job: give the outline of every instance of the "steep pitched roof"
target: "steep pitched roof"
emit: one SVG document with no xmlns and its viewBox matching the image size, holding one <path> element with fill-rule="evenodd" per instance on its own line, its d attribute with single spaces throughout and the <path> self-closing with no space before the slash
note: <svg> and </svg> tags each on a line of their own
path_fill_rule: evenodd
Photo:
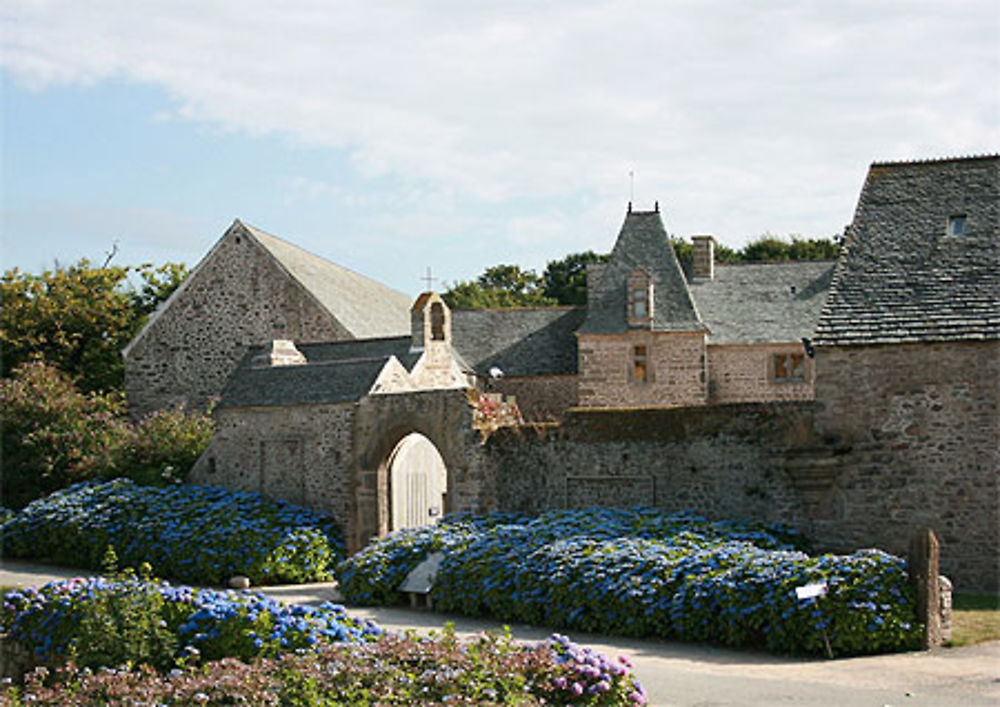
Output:
<svg viewBox="0 0 1000 707">
<path fill-rule="evenodd" d="M 579 331 L 585 334 L 612 334 L 624 332 L 627 328 L 626 311 L 627 298 L 626 283 L 629 276 L 638 267 L 644 268 L 650 276 L 653 287 L 653 330 L 695 331 L 704 329 L 694 305 L 684 274 L 671 246 L 658 211 L 646 212 L 629 211 L 626 217 L 609 260 L 601 269 L 600 276 L 590 280 L 588 288 L 588 310 L 586 318 Z"/>
<path fill-rule="evenodd" d="M 278 366 L 257 365 L 255 361 L 266 347 L 251 347 L 229 379 L 222 393 L 218 408 L 250 406 L 268 406 L 323 403 L 328 404 L 355 402 L 370 391 L 379 374 L 393 356 L 407 369 L 411 369 L 419 356 L 410 352 L 410 336 L 296 345 L 306 359 L 307 364 Z"/>
<path fill-rule="evenodd" d="M 409 296 L 313 254 L 259 229 L 237 221 L 234 226 L 238 225 L 262 246 L 295 279 L 356 338 L 382 337 L 402 334 L 410 330 L 409 312 L 411 303 Z"/>
<path fill-rule="evenodd" d="M 452 312 L 452 346 L 479 376 L 487 376 L 491 367 L 498 367 L 508 376 L 522 376 L 572 374 L 577 373 L 577 352 L 575 332 L 582 322 L 586 312 L 583 308 L 552 307 L 547 308 L 456 310 Z"/>
<path fill-rule="evenodd" d="M 710 331 L 708 344 L 742 344 L 772 342 L 793 342 L 812 337 L 830 286 L 834 264 L 828 261 L 758 264 L 716 265 L 713 280 L 701 279 L 690 281 L 689 287 L 700 314 Z"/>
<path fill-rule="evenodd" d="M 820 318 L 815 340 L 818 345 L 845 345 L 934 341 L 1000 339 L 1000 155 L 915 162 L 875 163 L 870 167 L 834 278 L 832 290 Z M 952 216 L 965 216 L 966 235 L 948 235 L 948 221 Z"/>
</svg>

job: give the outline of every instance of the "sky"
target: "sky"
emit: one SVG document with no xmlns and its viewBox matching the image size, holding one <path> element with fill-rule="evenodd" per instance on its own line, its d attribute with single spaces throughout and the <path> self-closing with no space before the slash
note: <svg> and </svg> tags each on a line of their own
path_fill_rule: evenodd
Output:
<svg viewBox="0 0 1000 707">
<path fill-rule="evenodd" d="M 0 7 L 0 266 L 35 272 L 85 259 L 122 265 L 176 261 L 194 266 L 236 218 L 414 296 L 429 267 L 439 290 L 502 262 L 540 270 L 571 252 L 610 251 L 630 200 L 642 211 L 658 202 L 668 232 L 681 237 L 708 233 L 732 248 L 764 233 L 822 238 L 839 234 L 849 222 L 871 162 L 994 153 L 1000 150 L 1000 2 L 994 0 L 902 1 L 663 0 L 439 1 L 231 0 L 5 0 Z"/>
</svg>

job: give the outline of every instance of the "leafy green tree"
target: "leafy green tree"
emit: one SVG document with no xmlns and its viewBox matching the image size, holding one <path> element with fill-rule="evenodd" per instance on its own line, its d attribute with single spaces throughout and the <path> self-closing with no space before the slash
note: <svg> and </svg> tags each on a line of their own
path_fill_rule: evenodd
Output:
<svg viewBox="0 0 1000 707">
<path fill-rule="evenodd" d="M 597 254 L 589 250 L 584 252 L 570 254 L 560 260 L 550 261 L 542 275 L 544 286 L 544 295 L 562 305 L 585 305 L 587 300 L 587 266 L 593 263 L 600 263 L 608 261 L 609 255 L 605 254 Z"/>
<path fill-rule="evenodd" d="M 52 365 L 41 361 L 32 361 L 23 364 L 14 371 L 12 377 L 0 380 L 0 402 L 3 416 L 2 437 L 3 472 L 0 484 L 3 506 L 18 508 L 35 499 L 76 482 L 118 471 L 118 461 L 129 442 L 130 430 L 125 418 L 125 403 L 121 393 L 81 393 L 76 390 L 70 377 Z"/>
<path fill-rule="evenodd" d="M 137 267 L 92 267 L 85 258 L 74 265 L 47 270 L 38 276 L 15 269 L 5 271 L 0 282 L 0 295 L 3 305 L 0 315 L 0 344 L 3 350 L 2 373 L 6 377 L 18 366 L 30 360 L 41 359 L 49 362 L 75 379 L 83 390 L 92 391 L 121 389 L 125 370 L 120 352 L 142 326 L 148 314 L 178 286 L 188 273 L 183 265 L 171 263 L 156 268 L 151 265 Z M 142 284 L 137 290 L 127 281 L 131 272 L 137 274 Z"/>
<path fill-rule="evenodd" d="M 188 413 L 178 410 L 157 412 L 135 423 L 128 419 L 123 395 L 118 392 L 79 392 L 68 375 L 45 361 L 30 361 L 15 369 L 11 377 L 0 380 L 0 409 L 2 413 L 2 448 L 3 470 L 0 486 L 3 507 L 17 507 L 71 484 L 89 479 L 127 476 L 140 483 L 168 483 L 181 480 L 212 439 L 213 423 L 208 413 Z"/>
<path fill-rule="evenodd" d="M 498 308 L 544 306 L 556 305 L 556 300 L 546 296 L 543 287 L 543 280 L 532 269 L 522 270 L 518 265 L 497 265 L 487 269 L 474 281 L 459 282 L 451 286 L 442 296 L 446 303 L 453 308 Z"/>
</svg>

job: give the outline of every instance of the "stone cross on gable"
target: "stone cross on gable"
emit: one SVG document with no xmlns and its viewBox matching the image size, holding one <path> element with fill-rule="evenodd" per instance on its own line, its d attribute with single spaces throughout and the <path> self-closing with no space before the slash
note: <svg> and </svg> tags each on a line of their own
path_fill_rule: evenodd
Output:
<svg viewBox="0 0 1000 707">
<path fill-rule="evenodd" d="M 426 272 L 426 276 L 419 278 L 425 282 L 425 291 L 429 291 L 433 288 L 433 283 L 438 279 L 434 277 L 433 278 L 431 269 L 428 265 Z"/>
</svg>

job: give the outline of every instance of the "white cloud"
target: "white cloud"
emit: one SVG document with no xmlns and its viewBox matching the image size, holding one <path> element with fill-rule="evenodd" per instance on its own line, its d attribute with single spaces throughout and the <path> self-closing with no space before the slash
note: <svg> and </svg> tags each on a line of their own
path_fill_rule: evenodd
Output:
<svg viewBox="0 0 1000 707">
<path fill-rule="evenodd" d="M 122 78 L 164 87 L 176 102 L 176 109 L 161 119 L 206 121 L 249 134 L 281 134 L 308 145 L 347 149 L 358 172 L 367 179 L 391 176 L 411 190 L 403 194 L 411 221 L 442 232 L 457 228 L 455 202 L 542 204 L 530 213 L 512 213 L 493 229 L 514 246 L 544 240 L 569 245 L 594 228 L 580 221 L 585 214 L 619 215 L 628 196 L 628 170 L 635 169 L 638 205 L 663 200 L 670 228 L 678 233 L 713 232 L 732 243 L 765 230 L 829 235 L 849 221 L 862 175 L 869 161 L 993 151 L 1000 142 L 996 2 L 683 2 L 641 1 L 481 3 L 281 2 L 271 0 L 124 2 L 117 0 L 50 2 L 8 0 L 0 14 L 1 65 L 23 84 L 38 88 Z M 338 198 L 348 205 L 370 200 L 339 185 L 290 182 L 288 199 Z M 564 200 L 589 194 L 590 208 L 566 215 Z M 486 218 L 461 219 L 471 228 L 487 228 Z"/>
</svg>

